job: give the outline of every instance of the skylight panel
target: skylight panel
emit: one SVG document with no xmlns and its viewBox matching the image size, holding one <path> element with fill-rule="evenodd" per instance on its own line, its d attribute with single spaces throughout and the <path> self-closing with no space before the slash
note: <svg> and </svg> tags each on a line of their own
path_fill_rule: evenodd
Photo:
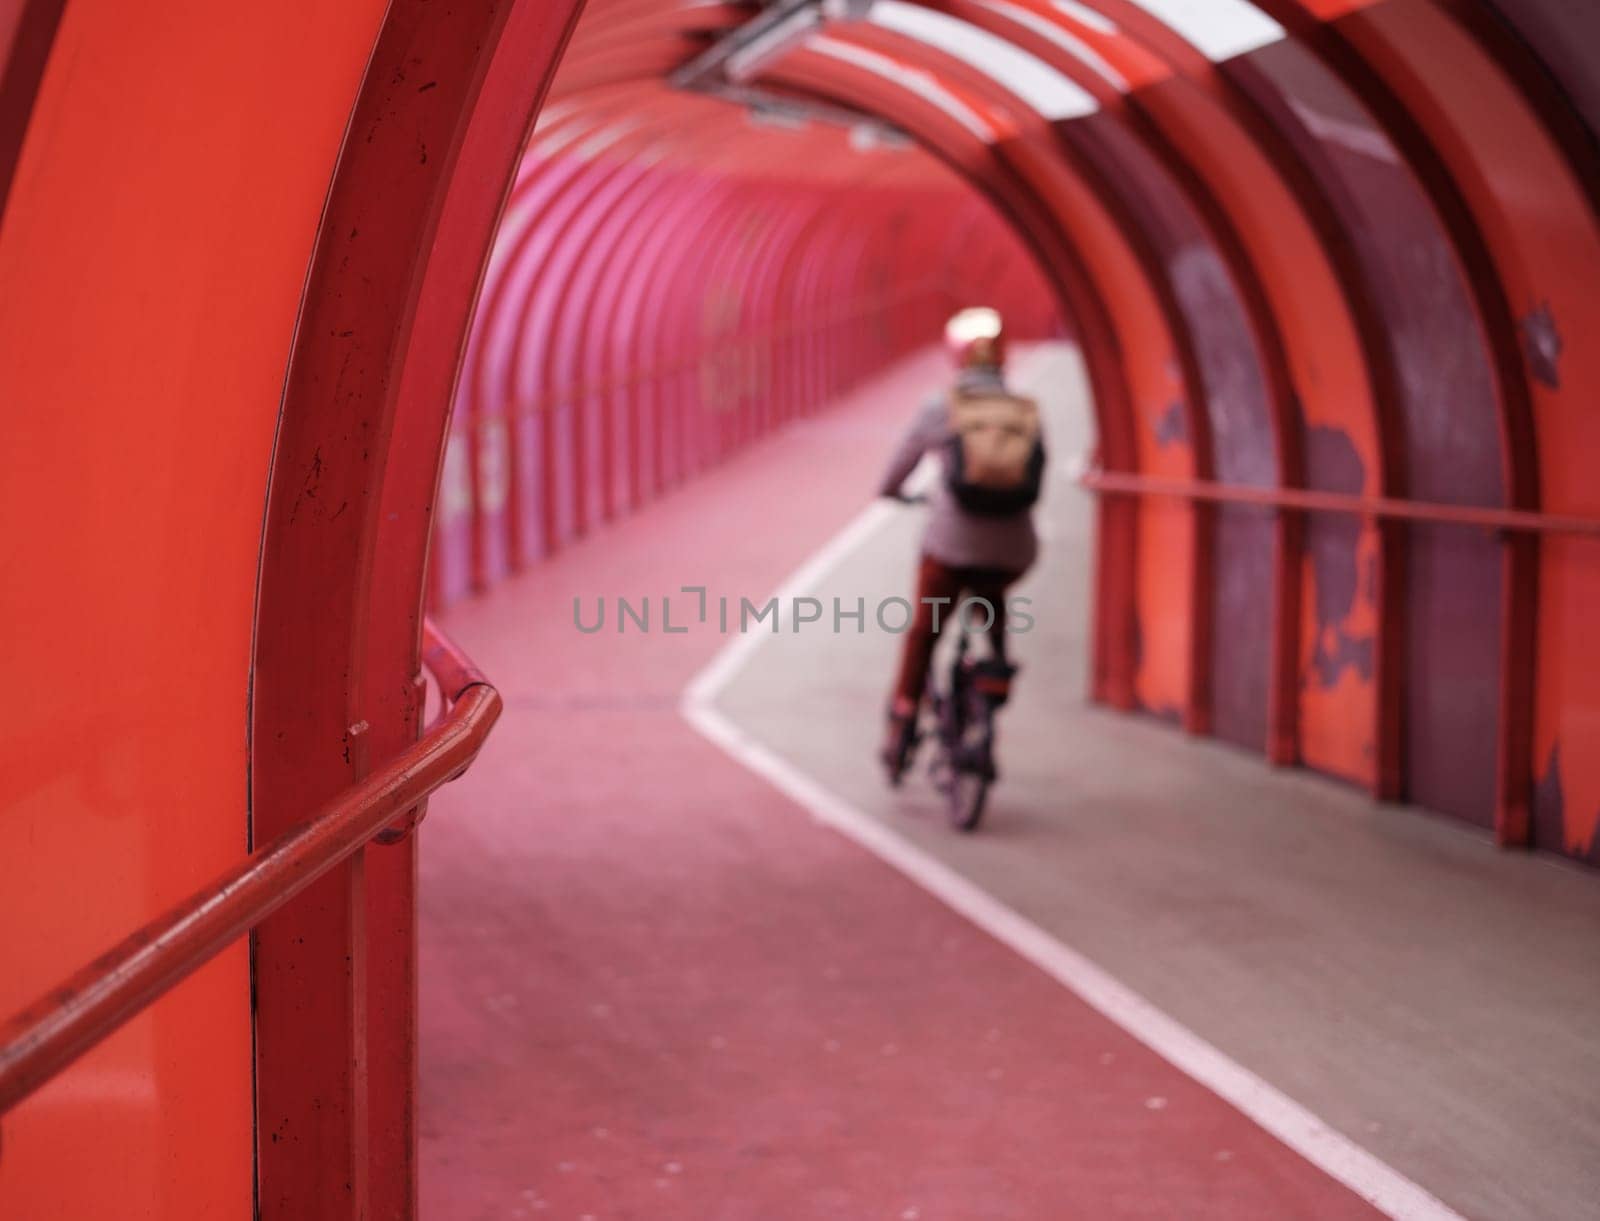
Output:
<svg viewBox="0 0 1600 1221">
<path fill-rule="evenodd" d="M 1281 26 L 1246 0 L 1131 0 L 1138 6 L 1159 19 L 1214 62 L 1220 62 L 1258 49 L 1284 39 L 1285 32 Z"/>
<path fill-rule="evenodd" d="M 964 126 L 972 134 L 986 143 L 994 143 L 998 133 L 979 115 L 946 90 L 928 73 L 910 68 L 889 57 L 860 46 L 824 36 L 812 36 L 807 45 L 810 49 L 867 70 L 896 84 L 933 105 Z"/>
<path fill-rule="evenodd" d="M 921 41 L 967 63 L 1020 97 L 1028 106 L 1050 121 L 1094 113 L 1099 107 L 1092 96 L 1063 74 L 1006 40 L 959 19 L 900 0 L 877 0 L 866 13 L 868 22 Z"/>
</svg>

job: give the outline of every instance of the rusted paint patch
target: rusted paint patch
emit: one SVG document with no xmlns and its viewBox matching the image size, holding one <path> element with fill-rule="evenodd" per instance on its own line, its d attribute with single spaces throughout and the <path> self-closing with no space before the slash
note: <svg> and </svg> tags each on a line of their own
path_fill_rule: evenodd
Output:
<svg viewBox="0 0 1600 1221">
<path fill-rule="evenodd" d="M 1548 302 L 1544 302 L 1523 317 L 1520 322 L 1525 356 L 1534 378 L 1552 389 L 1560 388 L 1559 362 L 1564 345 Z"/>
<path fill-rule="evenodd" d="M 1532 817 L 1533 829 L 1533 841 L 1536 846 L 1552 850 L 1561 850 L 1565 817 L 1565 799 L 1560 767 L 1560 741 L 1551 747 L 1544 769 L 1534 785 Z"/>
<path fill-rule="evenodd" d="M 1318 521 L 1310 539 L 1315 582 L 1316 637 L 1311 673 L 1319 687 L 1332 688 L 1346 668 L 1354 668 L 1364 681 L 1372 680 L 1374 661 L 1374 641 L 1371 634 L 1351 634 L 1346 625 L 1354 609 L 1365 569 L 1370 597 L 1374 568 L 1359 563 L 1358 554 L 1362 527 L 1358 518 L 1332 516 Z M 1360 454 L 1346 432 L 1338 427 L 1318 426 L 1306 430 L 1308 469 L 1314 471 L 1319 488 L 1355 495 L 1363 492 L 1366 470 Z"/>
<path fill-rule="evenodd" d="M 1306 467 L 1313 473 L 1313 482 L 1318 489 L 1355 496 L 1363 493 L 1367 473 L 1359 451 L 1344 428 L 1328 425 L 1317 425 L 1307 429 L 1305 436 Z"/>
<path fill-rule="evenodd" d="M 1342 671 L 1347 667 L 1353 667 L 1363 679 L 1370 681 L 1373 675 L 1373 641 L 1370 636 L 1352 637 L 1336 628 L 1330 632 L 1320 634 L 1312 660 L 1318 684 L 1323 687 L 1331 687 L 1336 684 Z"/>
<path fill-rule="evenodd" d="M 1154 434 L 1158 447 L 1165 448 L 1171 444 L 1188 445 L 1191 439 L 1186 404 L 1181 400 L 1175 400 L 1166 408 L 1156 420 Z"/>
<path fill-rule="evenodd" d="M 1587 829 L 1575 828 L 1569 818 L 1561 765 L 1561 744 L 1559 740 L 1551 748 L 1543 771 L 1534 785 L 1532 817 L 1534 846 L 1561 854 L 1600 867 L 1600 818 L 1592 819 Z"/>
</svg>

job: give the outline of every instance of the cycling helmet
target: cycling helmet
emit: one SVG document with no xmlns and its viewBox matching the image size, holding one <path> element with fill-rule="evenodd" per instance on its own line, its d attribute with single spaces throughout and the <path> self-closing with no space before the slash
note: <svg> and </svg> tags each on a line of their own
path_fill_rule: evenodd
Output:
<svg viewBox="0 0 1600 1221">
<path fill-rule="evenodd" d="M 1005 339 L 1002 318 L 996 310 L 986 307 L 974 307 L 961 310 L 950 318 L 945 327 L 945 344 L 958 368 L 967 368 L 977 366 L 1002 367 L 1005 356 Z"/>
</svg>

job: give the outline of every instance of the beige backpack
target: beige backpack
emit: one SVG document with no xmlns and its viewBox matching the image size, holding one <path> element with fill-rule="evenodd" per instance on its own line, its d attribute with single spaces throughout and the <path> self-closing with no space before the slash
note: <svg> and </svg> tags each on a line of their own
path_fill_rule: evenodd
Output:
<svg viewBox="0 0 1600 1221">
<path fill-rule="evenodd" d="M 1044 464 L 1038 405 L 1032 398 L 1008 393 L 954 393 L 949 400 L 951 443 L 945 466 L 947 483 L 958 502 L 970 512 L 986 515 L 1012 514 L 1028 509 L 1038 500 Z"/>
</svg>

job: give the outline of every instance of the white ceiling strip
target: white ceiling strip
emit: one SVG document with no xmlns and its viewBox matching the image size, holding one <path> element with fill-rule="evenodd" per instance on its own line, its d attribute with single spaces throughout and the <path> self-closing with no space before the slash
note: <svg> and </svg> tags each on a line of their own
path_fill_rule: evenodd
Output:
<svg viewBox="0 0 1600 1221">
<path fill-rule="evenodd" d="M 1077 117 L 1093 113 L 1099 108 L 1092 95 L 1051 66 L 1008 41 L 960 19 L 901 0 L 876 0 L 868 11 L 867 20 L 873 24 L 909 36 L 965 62 L 1018 96 L 1022 101 L 1046 119 L 1054 120 Z"/>
</svg>

